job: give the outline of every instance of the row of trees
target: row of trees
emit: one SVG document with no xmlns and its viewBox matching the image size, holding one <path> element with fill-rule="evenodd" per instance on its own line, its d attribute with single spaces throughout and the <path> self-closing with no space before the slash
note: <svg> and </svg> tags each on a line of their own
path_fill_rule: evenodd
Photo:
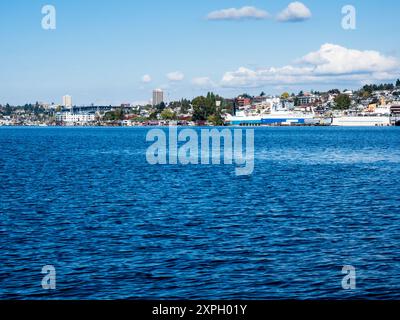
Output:
<svg viewBox="0 0 400 320">
<path fill-rule="evenodd" d="M 48 113 L 45 108 L 43 108 L 37 101 L 36 104 L 26 104 L 22 106 L 16 106 L 14 107 L 9 105 L 8 103 L 4 106 L 0 106 L 0 113 L 3 115 L 8 116 L 13 115 L 16 109 L 21 110 L 22 110 L 26 113 L 33 114 L 37 116 L 46 113 Z"/>
<path fill-rule="evenodd" d="M 185 115 L 193 108 L 192 121 L 208 121 L 216 125 L 223 125 L 224 123 L 222 115 L 223 111 L 230 107 L 225 99 L 211 92 L 210 92 L 205 96 L 199 96 L 193 99 L 192 101 L 185 99 L 178 101 L 171 102 L 167 107 L 164 102 L 154 107 L 153 113 L 150 115 L 150 119 L 156 120 L 159 116 L 164 120 L 178 120 L 178 114 Z"/>
<path fill-rule="evenodd" d="M 384 84 L 376 85 L 377 84 L 369 85 L 365 85 L 362 90 L 365 92 L 371 93 L 375 91 L 392 90 L 396 89 L 395 88 L 395 85 L 391 83 L 386 83 L 388 84 Z M 398 79 L 396 83 L 396 87 L 400 87 L 400 80 Z"/>
<path fill-rule="evenodd" d="M 192 121 L 208 121 L 216 125 L 223 125 L 224 121 L 223 122 L 222 111 L 226 106 L 225 99 L 211 92 L 209 92 L 206 97 L 202 96 L 196 97 L 192 102 L 193 110 L 193 114 Z"/>
<path fill-rule="evenodd" d="M 107 121 L 113 121 L 122 120 L 125 118 L 125 114 L 123 109 L 120 108 L 113 111 L 108 112 L 105 114 L 103 119 Z"/>
</svg>

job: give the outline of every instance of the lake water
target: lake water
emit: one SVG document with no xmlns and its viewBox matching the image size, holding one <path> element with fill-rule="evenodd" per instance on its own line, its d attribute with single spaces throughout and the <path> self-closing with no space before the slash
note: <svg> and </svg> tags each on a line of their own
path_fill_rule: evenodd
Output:
<svg viewBox="0 0 400 320">
<path fill-rule="evenodd" d="M 400 128 L 255 128 L 255 167 L 253 175 L 246 177 L 235 177 L 234 166 L 150 165 L 145 161 L 147 128 L 0 128 L 0 299 L 282 299 L 287 298 L 310 299 L 365 299 L 400 298 Z M 43 291 L 41 269 L 46 265 L 54 265 L 57 273 L 57 290 Z M 345 264 L 356 267 L 357 285 L 356 290 L 343 290 L 342 285 L 342 268 Z"/>
</svg>

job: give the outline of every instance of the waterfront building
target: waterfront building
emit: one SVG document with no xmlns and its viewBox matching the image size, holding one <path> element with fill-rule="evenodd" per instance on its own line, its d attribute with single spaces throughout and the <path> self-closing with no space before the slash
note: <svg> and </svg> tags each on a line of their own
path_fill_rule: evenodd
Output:
<svg viewBox="0 0 400 320">
<path fill-rule="evenodd" d="M 307 94 L 303 96 L 299 96 L 298 99 L 297 97 L 299 105 L 309 105 L 314 103 L 317 99 L 318 98 L 314 95 L 307 95 Z"/>
<path fill-rule="evenodd" d="M 60 112 L 56 114 L 56 121 L 60 123 L 63 123 L 67 125 L 85 125 L 89 123 L 93 122 L 97 119 L 95 113 L 81 112 L 75 113 L 71 112 L 67 111 L 69 112 Z"/>
<path fill-rule="evenodd" d="M 164 102 L 164 93 L 161 89 L 157 89 L 153 91 L 153 98 L 152 102 L 153 106 L 156 106 Z"/>
<path fill-rule="evenodd" d="M 236 100 L 236 106 L 239 107 L 243 107 L 251 105 L 251 100 L 250 98 L 242 97 L 238 97 Z"/>
<path fill-rule="evenodd" d="M 254 97 L 253 100 L 253 104 L 258 104 L 256 105 L 263 104 L 265 102 L 267 102 L 265 101 L 269 98 L 266 96 L 256 96 L 258 97 Z"/>
<path fill-rule="evenodd" d="M 390 107 L 391 112 L 392 116 L 392 121 L 394 125 L 399 126 L 400 126 L 400 103 L 396 104 L 395 104 Z"/>
</svg>

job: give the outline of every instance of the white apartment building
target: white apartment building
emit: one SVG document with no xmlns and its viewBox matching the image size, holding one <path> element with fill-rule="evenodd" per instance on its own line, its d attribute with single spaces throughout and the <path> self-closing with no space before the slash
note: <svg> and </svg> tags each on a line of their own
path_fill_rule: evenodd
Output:
<svg viewBox="0 0 400 320">
<path fill-rule="evenodd" d="M 60 112 L 56 114 L 56 121 L 64 123 L 68 125 L 75 125 L 73 124 L 82 125 L 87 124 L 96 120 L 96 115 L 93 113 L 80 113 L 64 112 Z"/>
<path fill-rule="evenodd" d="M 301 105 L 309 105 L 314 103 L 317 99 L 318 98 L 314 95 L 306 95 L 298 97 L 297 96 L 298 102 Z"/>
</svg>

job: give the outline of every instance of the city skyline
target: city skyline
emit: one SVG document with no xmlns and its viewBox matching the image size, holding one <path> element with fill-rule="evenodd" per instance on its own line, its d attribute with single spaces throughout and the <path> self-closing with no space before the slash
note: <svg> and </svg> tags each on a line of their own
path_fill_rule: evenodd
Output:
<svg viewBox="0 0 400 320">
<path fill-rule="evenodd" d="M 394 82 L 399 76 L 399 44 L 392 40 L 400 24 L 396 17 L 400 4 L 393 1 L 369 2 L 353 1 L 357 20 L 356 30 L 344 30 L 342 24 L 344 2 L 328 3 L 312 0 L 290 5 L 291 1 L 218 1 L 206 1 L 184 4 L 180 1 L 139 3 L 122 2 L 118 7 L 107 1 L 99 3 L 95 1 L 51 1 L 57 12 L 56 30 L 42 30 L 41 25 L 43 3 L 35 0 L 28 3 L 17 1 L 0 4 L 4 17 L 0 23 L 0 38 L 5 46 L 1 52 L 0 103 L 21 104 L 34 101 L 57 102 L 67 92 L 73 97 L 76 105 L 98 104 L 103 105 L 127 103 L 137 104 L 149 102 L 153 88 L 161 88 L 165 93 L 164 99 L 173 100 L 185 97 L 191 98 L 212 91 L 229 98 L 245 92 L 255 95 L 263 91 L 274 94 L 304 90 L 356 89 L 367 83 Z M 376 24 L 377 15 L 382 18 Z"/>
</svg>

